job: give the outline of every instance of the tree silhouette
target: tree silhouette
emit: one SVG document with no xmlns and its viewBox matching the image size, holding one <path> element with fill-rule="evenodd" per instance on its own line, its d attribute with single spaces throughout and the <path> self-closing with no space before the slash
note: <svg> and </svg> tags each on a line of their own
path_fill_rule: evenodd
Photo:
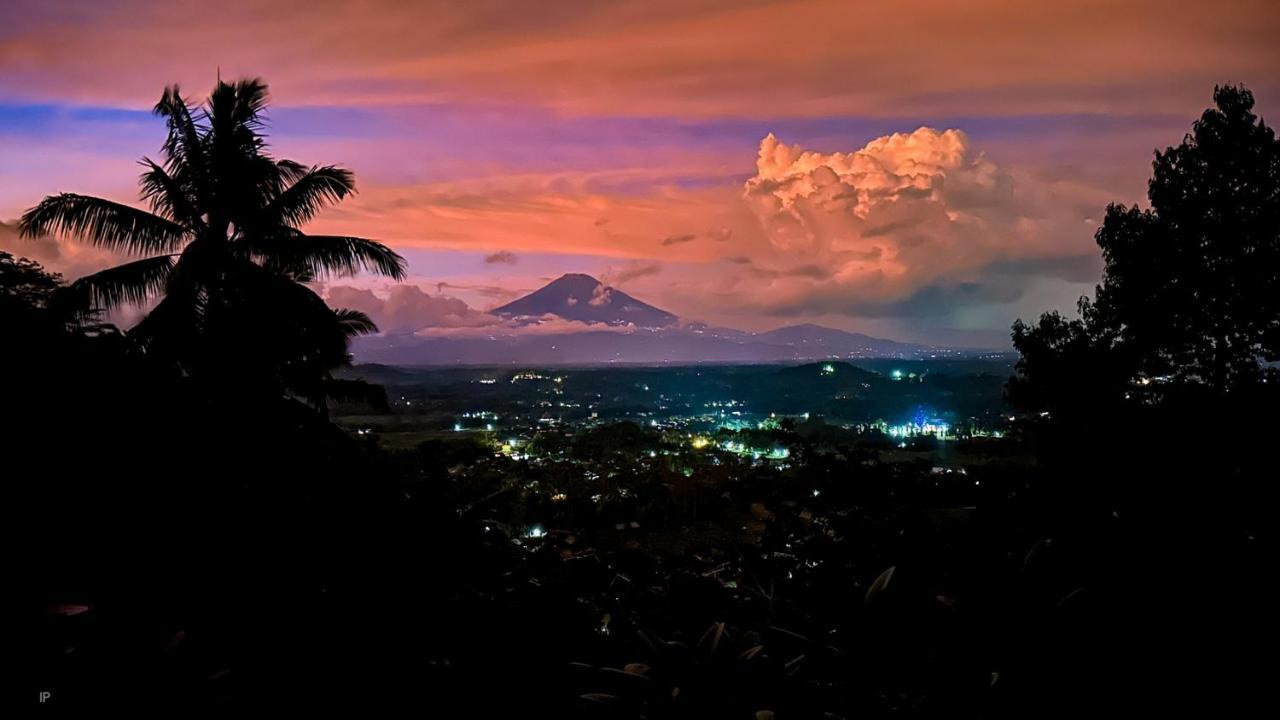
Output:
<svg viewBox="0 0 1280 720">
<path fill-rule="evenodd" d="M 48 272 L 38 263 L 30 259 L 16 257 L 6 251 L 0 251 L 0 309 L 6 312 L 44 308 L 52 295 L 61 285 L 61 277 L 57 274 Z"/>
<path fill-rule="evenodd" d="M 1253 113 L 1254 95 L 1244 87 L 1220 86 L 1214 89 L 1214 107 L 1207 109 L 1180 145 L 1156 153 L 1149 189 L 1150 209 L 1112 204 L 1095 238 L 1105 259 L 1105 274 L 1093 301 L 1082 297 L 1079 320 L 1067 320 L 1055 313 L 1045 314 L 1034 327 L 1017 320 L 1013 328 L 1014 345 L 1022 354 L 1009 398 L 1024 407 L 1051 407 L 1106 395 L 1151 396 L 1151 385 L 1196 386 L 1219 393 L 1248 387 L 1275 373 L 1263 363 L 1280 359 L 1280 145 L 1273 131 Z"/>
<path fill-rule="evenodd" d="M 142 304 L 159 295 L 161 300 L 130 334 L 150 357 L 174 364 L 185 375 L 237 392 L 284 390 L 321 408 L 327 390 L 336 388 L 327 371 L 346 362 L 349 337 L 376 329 L 370 319 L 357 311 L 332 310 L 305 284 L 324 276 L 349 275 L 363 269 L 397 279 L 404 277 L 405 260 L 382 244 L 358 237 L 305 234 L 300 228 L 321 210 L 355 192 L 352 172 L 335 166 L 308 166 L 270 156 L 264 136 L 267 87 L 260 79 L 218 83 L 206 104 L 192 106 L 176 86 L 167 88 L 153 111 L 168 123 L 163 165 L 143 157 L 140 187 L 150 212 L 104 199 L 68 193 L 50 196 L 23 215 L 19 232 L 27 237 L 63 231 L 100 247 L 143 257 L 76 280 L 66 290 L 80 308 L 111 308 L 125 303 Z"/>
</svg>

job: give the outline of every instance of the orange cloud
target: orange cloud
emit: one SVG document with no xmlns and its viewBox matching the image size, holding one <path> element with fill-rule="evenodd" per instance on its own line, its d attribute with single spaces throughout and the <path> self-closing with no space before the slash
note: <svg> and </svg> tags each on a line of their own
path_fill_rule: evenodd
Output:
<svg viewBox="0 0 1280 720">
<path fill-rule="evenodd" d="M 755 222 L 731 185 L 689 190 L 654 182 L 643 193 L 594 190 L 591 186 L 607 175 L 613 182 L 636 177 L 648 184 L 650 172 L 625 170 L 614 172 L 500 175 L 476 179 L 401 186 L 384 185 L 364 188 L 360 194 L 316 219 L 314 231 L 373 236 L 399 247 L 431 247 L 480 251 L 502 246 L 512 253 L 543 252 L 590 254 L 620 259 L 651 259 L 659 249 L 666 255 L 678 250 L 680 259 L 712 261 L 724 247 L 717 243 L 670 243 L 665 247 L 654 238 L 679 238 L 709 226 L 744 243 L 754 244 L 740 235 Z"/>
<path fill-rule="evenodd" d="M 1031 258 L 1074 256 L 1088 251 L 1089 230 L 1070 197 L 1031 176 L 1017 177 L 974 150 L 962 130 L 922 129 L 881 137 L 852 152 L 820 153 L 785 144 L 771 134 L 760 143 L 756 175 L 746 183 L 743 195 L 756 214 L 771 245 L 798 266 L 781 269 L 750 268 L 755 290 L 753 305 L 790 313 L 798 309 L 870 315 L 877 305 L 904 299 L 932 286 L 974 283 L 989 264 Z M 1000 302 L 1009 295 L 994 293 L 974 299 Z"/>
<path fill-rule="evenodd" d="M 1278 89 L 1280 15 L 1270 0 L 1230 0 L 1179 4 L 1177 13 L 1158 0 L 1033 3 L 1020 0 L 905 0 L 753 2 L 652 0 L 603 4 L 581 0 L 541 2 L 534 12 L 523 2 L 430 2 L 309 0 L 290 3 L 113 0 L 77 6 L 75 12 L 41 13 L 35 0 L 7 4 L 7 28 L 0 36 L 0 71 L 12 96 L 142 105 L 153 101 L 158 87 L 175 80 L 203 89 L 215 64 L 227 75 L 265 74 L 296 104 L 365 105 L 520 102 L 574 114 L 635 114 L 694 116 L 769 116 L 1176 111 L 1201 98 L 1206 87 L 1225 79 L 1249 81 L 1266 96 Z"/>
<path fill-rule="evenodd" d="M 921 128 L 911 133 L 901 133 L 876 139 L 854 152 L 824 154 L 786 145 L 771 134 L 761 142 L 756 176 L 747 182 L 744 195 L 762 221 L 770 241 L 780 250 L 804 254 L 804 258 L 834 264 L 839 280 L 887 283 L 941 261 L 951 268 L 972 262 L 984 246 L 1008 249 L 1011 226 L 1020 217 L 1010 176 L 971 150 L 968 139 L 962 131 Z"/>
</svg>

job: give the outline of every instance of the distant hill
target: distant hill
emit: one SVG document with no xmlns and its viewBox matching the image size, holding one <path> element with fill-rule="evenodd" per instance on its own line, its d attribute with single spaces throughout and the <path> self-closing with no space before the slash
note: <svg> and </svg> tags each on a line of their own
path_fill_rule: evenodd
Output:
<svg viewBox="0 0 1280 720">
<path fill-rule="evenodd" d="M 660 328 L 674 326 L 680 321 L 677 316 L 636 299 L 622 291 L 605 285 L 595 278 L 584 274 L 566 274 L 532 293 L 493 310 L 494 314 L 505 317 L 534 319 L 554 315 L 568 320 L 611 325 L 631 325 L 644 328 Z"/>
<path fill-rule="evenodd" d="M 881 374 L 841 361 L 829 361 L 831 362 L 810 363 L 784 367 L 778 371 L 778 377 L 790 383 L 801 382 L 818 382 L 827 386 L 842 387 L 882 378 Z"/>
<path fill-rule="evenodd" d="M 352 351 L 358 361 L 398 366 L 459 365 L 574 365 L 611 364 L 771 363 L 832 359 L 970 357 L 979 353 L 886 342 L 884 346 L 871 345 L 856 351 L 839 352 L 826 345 L 789 345 L 764 342 L 759 337 L 737 331 L 695 330 L 674 327 L 653 329 L 583 331 L 557 334 L 514 334 L 474 337 L 424 336 L 405 334 L 355 338 Z"/>
<path fill-rule="evenodd" d="M 802 324 L 780 328 L 756 335 L 755 340 L 769 344 L 787 346 L 796 349 L 796 359 L 820 357 L 909 357 L 923 350 L 923 346 L 908 344 L 835 329 L 813 324 Z"/>
</svg>

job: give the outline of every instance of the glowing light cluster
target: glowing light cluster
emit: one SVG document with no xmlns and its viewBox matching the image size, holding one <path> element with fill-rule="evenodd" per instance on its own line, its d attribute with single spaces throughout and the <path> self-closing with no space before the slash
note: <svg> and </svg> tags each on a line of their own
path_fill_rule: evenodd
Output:
<svg viewBox="0 0 1280 720">
<path fill-rule="evenodd" d="M 776 447 L 768 449 L 762 449 L 749 446 L 742 442 L 734 441 L 725 441 L 719 446 L 725 451 L 758 459 L 780 460 L 788 458 L 790 455 L 789 449 L 785 447 Z"/>
<path fill-rule="evenodd" d="M 936 418 L 922 421 L 915 421 L 886 427 L 886 431 L 891 437 L 898 438 L 925 436 L 933 436 L 943 439 L 947 438 L 953 428 L 947 423 Z"/>
</svg>

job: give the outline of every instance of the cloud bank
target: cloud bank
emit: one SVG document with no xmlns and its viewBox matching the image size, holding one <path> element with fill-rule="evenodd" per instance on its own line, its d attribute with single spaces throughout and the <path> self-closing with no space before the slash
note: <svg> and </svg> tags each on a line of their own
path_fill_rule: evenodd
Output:
<svg viewBox="0 0 1280 720">
<path fill-rule="evenodd" d="M 320 289 L 330 307 L 358 310 L 370 315 L 383 335 L 409 333 L 421 336 L 475 337 L 523 335 L 542 335 L 589 331 L 630 332 L 631 327 L 566 320 L 550 314 L 538 319 L 523 318 L 514 320 L 471 308 L 463 300 L 443 295 L 431 295 L 412 283 L 389 286 L 384 296 L 369 289 L 345 285 L 332 285 Z"/>
<path fill-rule="evenodd" d="M 398 284 L 390 287 L 385 297 L 375 294 L 372 290 L 343 285 L 329 286 L 325 292 L 326 300 L 331 307 L 358 310 L 370 315 L 383 333 L 413 332 L 428 327 L 478 327 L 492 324 L 497 319 L 488 314 L 472 309 L 463 300 L 441 295 L 430 295 L 414 284 Z"/>
<path fill-rule="evenodd" d="M 824 153 L 786 144 L 770 133 L 759 146 L 755 175 L 745 183 L 743 195 L 777 256 L 792 261 L 788 267 L 765 267 L 733 258 L 758 284 L 754 306 L 779 316 L 825 313 L 853 316 L 944 315 L 962 305 L 1011 303 L 1022 297 L 1018 284 L 1035 275 L 1061 275 L 1078 282 L 1082 239 L 1086 241 L 1090 233 L 1071 195 L 1029 176 L 1016 177 L 975 150 L 963 130 L 925 128 L 880 137 L 853 151 Z M 1057 267 L 1058 262 L 1069 264 L 1071 272 Z"/>
<path fill-rule="evenodd" d="M 1051 4 L 1006 0 L 960 3 L 943 0 L 893 0 L 776 2 L 658 0 L 606 3 L 566 0 L 539 3 L 537 13 L 515 0 L 409 3 L 397 0 L 283 2 L 102 0 L 52 12 L 39 0 L 9 0 L 0 34 L 0 68 L 8 94 L 31 98 L 68 97 L 150 104 L 160 86 L 173 81 L 204 87 L 212 70 L 207 48 L 221 48 L 223 76 L 262 73 L 294 88 L 304 104 L 383 105 L 514 102 L 552 108 L 567 115 L 612 114 L 639 106 L 649 115 L 758 117 L 764 112 L 794 116 L 825 114 L 966 113 L 979 103 L 999 113 L 1108 111 L 1135 106 L 1170 109 L 1224 78 L 1252 79 L 1275 88 L 1276 38 L 1280 17 L 1269 0 L 1228 0 L 1181 3 L 1176 13 L 1160 0 L 1086 0 Z"/>
</svg>

